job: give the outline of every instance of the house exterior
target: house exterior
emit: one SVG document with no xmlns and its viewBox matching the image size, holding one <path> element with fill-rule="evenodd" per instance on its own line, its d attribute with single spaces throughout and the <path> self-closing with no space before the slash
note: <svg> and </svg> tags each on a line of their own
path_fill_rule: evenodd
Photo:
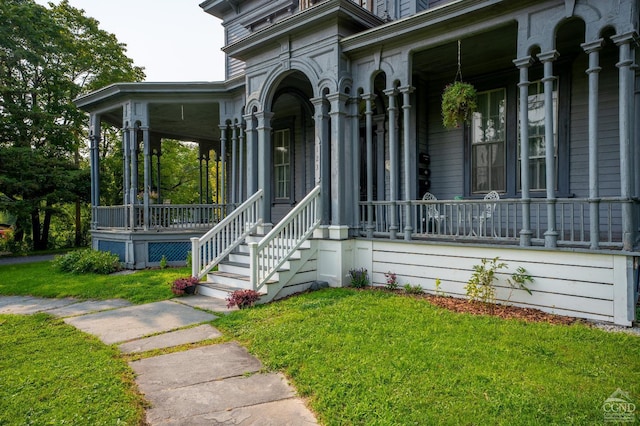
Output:
<svg viewBox="0 0 640 426">
<path fill-rule="evenodd" d="M 226 81 L 207 83 L 121 83 L 101 89 L 75 101 L 91 115 L 93 244 L 97 249 L 114 251 L 131 268 L 153 265 L 164 255 L 176 263 L 192 251 L 194 275 L 208 279 L 200 292 L 214 295 L 225 287 L 259 289 L 269 301 L 326 281 L 331 286 L 349 285 L 348 271 L 365 267 L 374 285 L 384 285 L 386 271 L 396 273 L 400 284 L 419 284 L 428 292 L 439 291 L 464 298 L 466 283 L 479 259 L 498 257 L 509 265 L 498 281 L 498 300 L 567 315 L 631 325 L 638 296 L 638 242 L 640 179 L 640 74 L 638 66 L 639 0 L 275 0 L 208 0 L 199 5 L 207 13 L 221 19 L 226 33 Z M 200 143 L 202 172 L 207 175 L 210 161 L 219 162 L 222 171 L 218 199 L 209 199 L 209 188 L 202 187 L 202 204 L 191 206 L 151 204 L 150 195 L 161 163 L 162 137 Z M 98 146 L 102 122 L 121 127 L 125 169 L 123 205 L 100 206 Z M 475 85 L 479 105 L 470 122 L 452 130 L 443 128 L 440 103 L 443 89 L 458 78 Z M 531 294 L 509 288 L 505 279 L 520 266 L 532 275 Z"/>
</svg>

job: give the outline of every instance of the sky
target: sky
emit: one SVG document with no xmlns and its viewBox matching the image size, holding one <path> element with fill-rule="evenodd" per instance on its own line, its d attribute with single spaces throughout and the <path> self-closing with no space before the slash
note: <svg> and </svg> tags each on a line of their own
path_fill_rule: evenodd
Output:
<svg viewBox="0 0 640 426">
<path fill-rule="evenodd" d="M 204 12 L 199 6 L 202 0 L 68 0 L 73 7 L 84 10 L 86 15 L 94 18 L 100 22 L 100 28 L 114 34 L 120 42 L 127 45 L 127 55 L 133 59 L 135 65 L 145 67 L 146 81 L 155 82 L 214 81 L 224 80 L 224 55 L 220 50 L 224 43 L 224 33 L 220 20 Z M 40 4 L 47 5 L 48 0 L 35 0 Z M 57 4 L 60 0 L 53 0 Z"/>
</svg>

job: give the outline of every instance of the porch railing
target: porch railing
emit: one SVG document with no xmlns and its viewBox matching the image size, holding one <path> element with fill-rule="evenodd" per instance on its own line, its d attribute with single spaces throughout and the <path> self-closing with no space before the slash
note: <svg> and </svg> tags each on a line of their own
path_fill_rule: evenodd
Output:
<svg viewBox="0 0 640 426">
<path fill-rule="evenodd" d="M 301 202 L 258 243 L 250 243 L 251 282 L 254 290 L 259 291 L 277 271 L 306 240 L 310 237 L 320 224 L 319 206 L 320 198 L 320 186 L 316 186 Z"/>
<path fill-rule="evenodd" d="M 392 235 L 390 222 L 392 209 L 396 209 L 396 230 L 398 238 L 401 238 L 406 224 L 405 216 L 407 205 L 411 210 L 412 238 L 439 238 L 480 240 L 488 242 L 518 243 L 522 226 L 522 199 L 502 199 L 494 201 L 477 200 L 391 201 L 360 202 L 360 231 L 362 236 L 387 237 Z M 558 234 L 558 244 L 577 247 L 589 246 L 591 238 L 590 231 L 590 200 L 580 198 L 563 198 L 555 200 L 556 208 L 556 230 Z M 602 248 L 622 248 L 622 199 L 615 197 L 600 198 L 599 204 L 598 240 Z M 532 244 L 544 244 L 544 234 L 547 229 L 547 199 L 530 199 Z M 372 218 L 366 216 L 370 210 Z"/>
<path fill-rule="evenodd" d="M 234 210 L 235 204 L 196 204 L 190 205 L 184 204 L 180 205 L 174 204 L 151 204 L 149 208 L 149 215 L 148 228 L 153 230 L 168 229 L 187 229 L 210 228 L 224 218 L 227 212 Z M 144 229 L 144 209 L 143 205 L 126 206 L 120 205 L 118 206 L 99 206 L 93 208 L 94 223 L 94 229 Z M 130 209 L 134 209 L 134 223 L 131 227 Z"/>
<path fill-rule="evenodd" d="M 214 227 L 200 238 L 195 237 L 191 239 L 192 245 L 192 276 L 200 279 L 210 271 L 224 258 L 243 242 L 246 237 L 255 231 L 262 221 L 259 217 L 260 206 L 264 192 L 260 189 Z"/>
</svg>

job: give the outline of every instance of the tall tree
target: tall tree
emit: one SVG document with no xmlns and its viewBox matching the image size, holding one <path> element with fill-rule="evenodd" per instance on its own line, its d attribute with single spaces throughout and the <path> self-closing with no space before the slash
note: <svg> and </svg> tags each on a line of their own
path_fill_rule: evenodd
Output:
<svg viewBox="0 0 640 426">
<path fill-rule="evenodd" d="M 114 82 L 143 80 L 144 76 L 142 68 L 136 67 L 126 55 L 126 46 L 118 42 L 115 36 L 99 28 L 99 24 L 95 19 L 85 16 L 84 11 L 71 7 L 66 0 L 57 5 L 50 3 L 48 8 L 38 5 L 32 0 L 3 0 L 0 4 L 0 190 L 6 197 L 0 198 L 0 210 L 7 210 L 17 217 L 16 237 L 20 238 L 27 231 L 31 231 L 34 249 L 46 249 L 51 218 L 62 204 L 86 199 L 88 192 L 88 173 L 79 153 L 86 138 L 86 117 L 71 101 L 82 94 Z"/>
</svg>

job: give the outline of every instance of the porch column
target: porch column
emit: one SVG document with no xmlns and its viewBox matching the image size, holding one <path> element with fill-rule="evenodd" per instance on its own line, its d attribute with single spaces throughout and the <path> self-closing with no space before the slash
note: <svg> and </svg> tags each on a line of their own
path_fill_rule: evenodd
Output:
<svg viewBox="0 0 640 426">
<path fill-rule="evenodd" d="M 391 203 L 390 222 L 389 232 L 390 230 L 390 239 L 396 239 L 396 234 L 399 228 L 396 203 L 398 199 L 397 193 L 398 165 L 397 133 L 396 124 L 396 114 L 397 110 L 396 103 L 396 89 L 391 89 L 384 92 L 389 98 L 388 114 L 389 118 L 389 149 L 390 171 L 390 176 L 389 180 L 390 186 L 390 198 Z"/>
<path fill-rule="evenodd" d="M 123 127 L 122 130 L 123 159 L 123 205 L 127 205 L 130 204 L 130 170 L 129 166 L 130 162 L 130 133 L 128 127 Z"/>
<path fill-rule="evenodd" d="M 380 201 L 385 199 L 386 190 L 385 183 L 385 117 L 383 113 L 374 117 L 373 116 L 376 128 L 376 145 L 375 150 L 376 162 L 375 166 L 376 174 L 376 199 Z"/>
<path fill-rule="evenodd" d="M 588 129 L 589 151 L 589 198 L 590 214 L 589 218 L 590 224 L 590 248 L 596 251 L 599 247 L 599 202 L 600 204 L 599 191 L 598 152 L 598 133 L 599 129 L 598 116 L 599 90 L 599 73 L 601 69 L 599 65 L 599 51 L 603 45 L 603 38 L 592 42 L 580 45 L 589 56 L 589 67 L 586 71 L 589 78 L 589 122 Z"/>
<path fill-rule="evenodd" d="M 367 238 L 372 238 L 374 229 L 373 220 L 373 182 L 374 176 L 373 176 L 375 165 L 374 166 L 373 143 L 373 116 L 372 103 L 375 97 L 375 94 L 367 94 L 362 96 L 365 101 L 365 105 L 366 155 L 367 197 L 367 217 L 366 234 Z"/>
<path fill-rule="evenodd" d="M 242 124 L 241 122 L 237 124 L 238 132 L 238 171 L 239 169 L 238 178 L 238 202 L 241 203 L 245 200 L 244 185 L 244 175 L 245 171 L 244 158 L 244 134 Z"/>
<path fill-rule="evenodd" d="M 271 212 L 272 196 L 272 159 L 271 120 L 274 115 L 272 112 L 263 112 L 255 113 L 258 121 L 257 127 L 258 145 L 258 187 L 262 189 L 264 194 L 262 206 L 262 213 L 263 225 L 267 233 L 270 229 L 272 224 Z"/>
<path fill-rule="evenodd" d="M 620 169 L 622 212 L 622 235 L 623 249 L 632 251 L 635 239 L 632 197 L 634 193 L 633 185 L 634 181 L 632 165 L 633 115 L 634 105 L 634 69 L 633 69 L 635 54 L 632 44 L 636 43 L 638 36 L 635 32 L 613 36 L 612 40 L 619 48 L 619 61 L 616 65 L 619 69 L 619 133 Z"/>
<path fill-rule="evenodd" d="M 226 153 L 227 131 L 227 125 L 225 124 L 219 126 L 220 130 L 220 172 L 219 176 L 220 184 L 220 194 L 222 198 L 222 204 L 227 204 L 226 181 Z M 226 214 L 226 206 L 224 210 Z"/>
<path fill-rule="evenodd" d="M 361 202 L 360 189 L 361 149 L 360 143 L 359 96 L 356 96 L 348 100 L 349 110 L 348 121 L 350 125 L 351 134 L 347 137 L 352 141 L 346 145 L 351 151 L 344 157 L 348 159 L 351 158 L 351 164 L 347 166 L 347 170 L 351 166 L 351 177 L 352 181 L 351 190 L 354 195 L 351 200 L 352 202 L 347 204 L 349 210 L 350 224 L 352 235 L 358 235 L 360 224 L 359 218 L 360 216 L 360 200 Z"/>
<path fill-rule="evenodd" d="M 330 103 L 331 141 L 330 151 L 331 171 L 331 222 L 330 235 L 332 239 L 344 239 L 348 238 L 348 231 L 346 210 L 346 196 L 345 187 L 349 187 L 346 169 L 345 129 L 346 103 L 348 99 L 347 95 L 340 93 L 334 93 L 326 96 Z"/>
<path fill-rule="evenodd" d="M 211 147 L 207 144 L 206 149 L 204 154 L 205 168 L 204 166 L 205 190 L 205 197 L 204 199 L 206 204 L 208 204 L 212 201 L 210 195 L 211 194 L 210 187 L 210 151 Z"/>
<path fill-rule="evenodd" d="M 414 178 L 412 174 L 411 159 L 411 111 L 410 96 L 414 89 L 411 85 L 399 88 L 403 96 L 403 103 L 402 107 L 403 113 L 403 141 L 404 163 L 404 175 L 405 199 L 407 203 L 405 206 L 405 218 L 404 237 L 407 241 L 411 240 L 413 228 L 412 210 L 410 202 L 412 198 L 412 182 Z"/>
<path fill-rule="evenodd" d="M 151 186 L 151 151 L 149 133 L 149 126 L 142 126 L 141 128 L 143 136 L 143 178 L 144 182 L 143 197 L 144 208 L 143 215 L 143 226 L 144 230 L 148 230 L 150 225 L 150 194 L 149 194 Z"/>
<path fill-rule="evenodd" d="M 160 148 L 155 152 L 156 158 L 156 177 L 157 187 L 156 185 L 157 197 L 158 201 L 160 202 L 162 201 L 161 186 L 161 150 Z"/>
<path fill-rule="evenodd" d="M 315 179 L 316 185 L 321 185 L 320 211 L 321 213 L 321 223 L 325 228 L 329 225 L 331 208 L 330 175 L 330 164 L 329 160 L 330 150 L 328 131 L 328 118 L 326 110 L 325 98 L 320 98 L 310 99 L 315 109 L 314 121 L 315 131 Z M 322 234 L 326 237 L 328 235 Z"/>
<path fill-rule="evenodd" d="M 544 77 L 541 81 L 544 83 L 545 109 L 545 139 L 546 155 L 545 160 L 546 164 L 547 224 L 547 230 L 544 234 L 545 238 L 545 247 L 552 248 L 557 247 L 557 241 L 558 233 L 556 229 L 556 199 L 555 192 L 556 180 L 555 157 L 555 151 L 553 103 L 553 84 L 556 78 L 553 74 L 553 63 L 560 54 L 554 50 L 547 52 L 538 54 L 538 59 L 544 64 Z"/>
<path fill-rule="evenodd" d="M 258 190 L 257 181 L 257 153 L 256 146 L 257 140 L 256 140 L 254 116 L 253 114 L 248 114 L 244 116 L 246 124 L 246 152 L 247 164 L 246 168 L 247 178 L 247 198 L 252 195 Z"/>
<path fill-rule="evenodd" d="M 528 110 L 528 88 L 530 83 L 528 79 L 528 70 L 534 61 L 530 55 L 513 61 L 520 71 L 520 80 L 518 84 L 520 92 L 519 100 L 520 104 L 519 118 L 520 124 L 520 140 L 521 148 L 520 152 L 521 170 L 521 188 L 522 210 L 523 223 L 520 232 L 520 246 L 530 246 L 532 234 L 530 222 L 530 205 L 531 201 L 530 196 L 529 150 L 529 133 Z"/>
<path fill-rule="evenodd" d="M 101 126 L 100 115 L 95 114 L 91 114 L 90 119 L 90 167 L 91 189 L 91 207 L 92 214 L 91 229 L 97 229 L 97 213 L 96 209 L 99 205 L 99 182 L 100 178 L 99 165 L 99 149 L 101 130 Z"/>
<path fill-rule="evenodd" d="M 214 160 L 216 167 L 216 203 L 214 204 L 222 204 L 221 200 L 220 185 L 220 167 L 219 169 L 220 164 L 220 160 L 219 149 L 215 151 L 214 152 Z"/>
<path fill-rule="evenodd" d="M 232 144 L 231 167 L 231 186 L 230 191 L 231 197 L 231 203 L 235 205 L 237 201 L 237 151 L 238 139 L 237 126 L 233 124 L 232 129 Z"/>
<path fill-rule="evenodd" d="M 131 210 L 130 211 L 130 224 L 133 230 L 137 225 L 136 212 L 138 185 L 138 171 L 137 150 L 138 146 L 137 133 L 137 128 L 133 128 L 129 127 L 129 145 L 130 149 L 129 153 L 130 163 L 130 192 L 129 190 Z"/>
<path fill-rule="evenodd" d="M 201 148 L 200 147 L 199 157 L 198 155 L 199 171 L 199 204 L 203 204 L 203 166 L 202 164 L 203 160 L 203 156 Z"/>
</svg>

